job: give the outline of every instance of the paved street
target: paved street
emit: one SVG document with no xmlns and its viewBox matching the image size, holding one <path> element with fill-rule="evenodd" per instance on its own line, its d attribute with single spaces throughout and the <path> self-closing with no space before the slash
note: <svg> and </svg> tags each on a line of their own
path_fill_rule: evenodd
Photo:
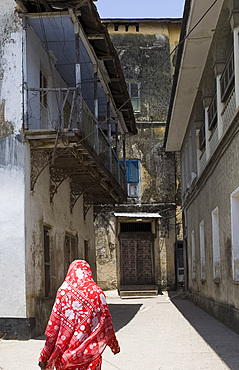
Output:
<svg viewBox="0 0 239 370">
<path fill-rule="evenodd" d="M 166 293 L 155 298 L 143 299 L 133 299 L 121 300 L 117 297 L 116 292 L 107 292 L 107 299 L 113 319 L 117 337 L 121 346 L 121 353 L 115 356 L 107 349 L 104 354 L 103 370 L 143 370 L 148 369 L 153 370 L 218 369 L 239 369 L 239 336 L 209 316 L 189 301 L 181 299 L 174 291 L 170 296 Z M 27 341 L 0 341 L 0 370 L 13 370 L 18 369 L 31 370 L 38 369 L 37 362 L 38 355 L 44 343 L 43 337 Z"/>
</svg>

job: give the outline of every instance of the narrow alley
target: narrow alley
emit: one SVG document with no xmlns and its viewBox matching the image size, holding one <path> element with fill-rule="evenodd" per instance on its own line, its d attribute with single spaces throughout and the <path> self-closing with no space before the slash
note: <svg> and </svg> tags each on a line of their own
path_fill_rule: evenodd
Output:
<svg viewBox="0 0 239 370">
<path fill-rule="evenodd" d="M 112 370 L 116 369 L 125 370 L 179 370 L 206 369 L 211 370 L 230 369 L 235 370 L 239 368 L 239 336 L 200 309 L 188 300 L 174 292 L 161 294 L 157 298 L 139 299 L 120 299 L 114 291 L 106 292 L 107 300 L 112 316 L 117 337 L 121 346 L 121 353 L 115 356 L 107 348 L 103 356 L 103 370 Z M 40 350 L 43 346 L 45 338 L 41 337 L 27 341 L 8 341 L 2 340 L 0 344 L 0 370 L 13 370 L 18 369 L 31 370 L 38 369 L 37 361 Z"/>
</svg>

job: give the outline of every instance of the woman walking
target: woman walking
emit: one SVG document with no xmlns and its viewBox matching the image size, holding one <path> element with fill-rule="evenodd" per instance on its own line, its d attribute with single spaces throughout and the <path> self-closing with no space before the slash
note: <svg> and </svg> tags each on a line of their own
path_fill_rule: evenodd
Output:
<svg viewBox="0 0 239 370">
<path fill-rule="evenodd" d="M 39 365 L 42 369 L 51 370 L 61 370 L 65 369 L 70 370 L 100 370 L 102 361 L 101 355 L 108 344 L 114 354 L 116 354 L 121 350 L 115 335 L 111 318 L 103 291 L 99 287 L 93 280 L 91 270 L 89 265 L 86 261 L 80 260 L 76 260 L 71 263 L 64 282 L 58 290 L 53 308 L 45 333 L 47 337 L 44 348 L 41 352 L 39 360 Z"/>
</svg>

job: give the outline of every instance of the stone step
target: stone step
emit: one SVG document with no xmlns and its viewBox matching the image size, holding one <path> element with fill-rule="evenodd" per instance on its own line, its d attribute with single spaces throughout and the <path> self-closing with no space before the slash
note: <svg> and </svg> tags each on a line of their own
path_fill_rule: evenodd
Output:
<svg viewBox="0 0 239 370">
<path fill-rule="evenodd" d="M 120 297 L 123 298 L 138 298 L 136 297 L 143 298 L 147 298 L 154 297 L 158 296 L 158 287 L 155 285 L 142 286 L 136 285 L 138 286 L 121 286 L 120 289 Z"/>
</svg>

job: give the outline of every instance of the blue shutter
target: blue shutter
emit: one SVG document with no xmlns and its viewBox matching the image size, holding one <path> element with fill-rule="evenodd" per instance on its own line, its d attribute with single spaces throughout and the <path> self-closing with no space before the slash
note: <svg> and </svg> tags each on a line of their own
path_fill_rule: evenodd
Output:
<svg viewBox="0 0 239 370">
<path fill-rule="evenodd" d="M 139 181 L 139 161 L 137 160 L 128 160 L 126 161 L 127 169 L 127 182 L 132 183 L 138 183 Z"/>
</svg>

